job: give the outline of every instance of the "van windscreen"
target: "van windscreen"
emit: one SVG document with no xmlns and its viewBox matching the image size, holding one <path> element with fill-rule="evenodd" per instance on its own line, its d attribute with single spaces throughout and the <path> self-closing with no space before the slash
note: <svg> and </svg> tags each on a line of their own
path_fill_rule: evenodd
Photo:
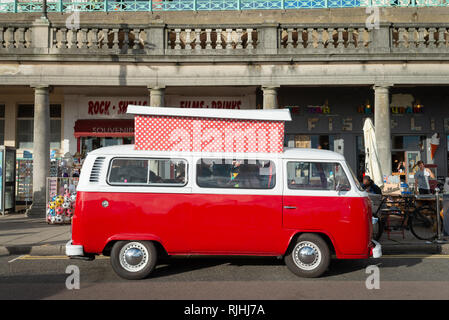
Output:
<svg viewBox="0 0 449 320">
<path fill-rule="evenodd" d="M 289 189 L 314 190 L 334 190 L 349 191 L 351 187 L 350 183 L 344 171 L 342 166 L 338 163 L 314 162 L 291 161 L 287 163 L 287 179 Z"/>
</svg>

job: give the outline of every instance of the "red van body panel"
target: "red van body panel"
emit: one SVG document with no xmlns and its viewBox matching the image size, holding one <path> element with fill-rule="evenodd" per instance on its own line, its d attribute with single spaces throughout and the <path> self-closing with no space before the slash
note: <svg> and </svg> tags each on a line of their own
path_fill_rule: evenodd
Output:
<svg viewBox="0 0 449 320">
<path fill-rule="evenodd" d="M 355 258 L 366 257 L 369 253 L 367 250 L 371 242 L 372 236 L 372 226 L 371 222 L 372 218 L 371 206 L 368 197 L 330 197 L 308 196 L 284 196 L 284 206 L 291 207 L 296 207 L 296 209 L 284 209 L 283 227 L 287 228 L 305 230 L 312 232 L 319 231 L 327 235 L 332 241 L 338 258 Z"/>
<path fill-rule="evenodd" d="M 118 240 L 151 240 L 158 241 L 170 255 L 192 254 L 253 255 L 277 256 L 284 255 L 292 238 L 296 233 L 309 232 L 325 234 L 332 242 L 335 249 L 337 258 L 369 258 L 372 228 L 371 223 L 371 209 L 368 197 L 315 197 L 305 196 L 206 194 L 172 193 L 120 193 L 88 192 L 78 191 L 75 212 L 73 219 L 72 240 L 74 245 L 83 245 L 85 252 L 100 254 L 109 241 Z M 296 210 L 285 210 L 282 206 L 297 206 Z M 105 199 L 108 203 L 107 207 L 101 206 Z"/>
</svg>

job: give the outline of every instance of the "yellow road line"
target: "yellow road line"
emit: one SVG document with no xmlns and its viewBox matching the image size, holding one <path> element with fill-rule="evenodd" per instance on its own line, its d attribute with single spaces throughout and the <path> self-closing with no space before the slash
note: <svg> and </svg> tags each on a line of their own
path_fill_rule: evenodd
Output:
<svg viewBox="0 0 449 320">
<path fill-rule="evenodd" d="M 23 256 L 18 258 L 17 260 L 66 260 L 70 259 L 69 257 L 65 256 L 57 256 L 59 255 L 51 256 L 37 256 L 25 255 Z M 100 260 L 105 259 L 109 259 L 109 257 L 103 256 L 99 256 L 95 258 Z"/>
<path fill-rule="evenodd" d="M 411 258 L 430 259 L 449 259 L 449 255 L 437 254 L 429 254 L 431 255 L 420 254 L 410 255 L 407 254 L 403 255 L 384 255 L 380 258 Z"/>
</svg>

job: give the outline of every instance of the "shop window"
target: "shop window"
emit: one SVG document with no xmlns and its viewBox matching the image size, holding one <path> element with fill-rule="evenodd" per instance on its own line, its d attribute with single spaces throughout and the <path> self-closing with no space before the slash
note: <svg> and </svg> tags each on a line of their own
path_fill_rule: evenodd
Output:
<svg viewBox="0 0 449 320">
<path fill-rule="evenodd" d="M 288 187 L 289 189 L 312 190 L 349 190 L 351 189 L 349 181 L 343 169 L 340 164 L 336 163 L 310 162 L 296 162 L 292 161 L 287 163 L 287 171 Z"/>
<path fill-rule="evenodd" d="M 285 146 L 293 148 L 314 148 L 334 151 L 334 136 L 330 135 L 286 135 L 285 140 Z"/>
<path fill-rule="evenodd" d="M 81 151 L 82 157 L 85 157 L 87 154 L 89 152 L 102 147 L 112 146 L 126 144 L 134 144 L 134 137 L 81 137 Z"/>
<path fill-rule="evenodd" d="M 17 133 L 16 144 L 18 149 L 33 149 L 34 127 L 34 105 L 30 104 L 23 104 L 18 106 L 17 117 Z M 50 149 L 61 149 L 61 105 L 57 104 L 52 104 L 50 107 Z"/>
<path fill-rule="evenodd" d="M 405 135 L 403 136 L 393 136 L 392 141 L 392 172 L 399 174 L 402 181 L 406 181 L 406 175 L 410 174 L 416 170 L 416 163 L 417 159 L 408 160 L 407 154 L 415 156 L 425 161 L 425 150 L 426 136 L 412 135 Z"/>
<path fill-rule="evenodd" d="M 274 189 L 276 176 L 275 171 L 275 166 L 273 162 L 268 160 L 218 159 L 200 159 L 197 163 L 197 183 L 200 187 L 207 188 L 229 188 L 252 189 Z"/>
<path fill-rule="evenodd" d="M 425 136 L 409 135 L 410 136 L 405 135 L 403 136 L 393 136 L 392 147 L 393 150 L 411 150 L 418 151 L 422 149 L 424 145 L 426 137 Z"/>
<path fill-rule="evenodd" d="M 5 123 L 5 106 L 4 104 L 0 104 L 0 145 L 4 145 Z"/>
<path fill-rule="evenodd" d="M 111 161 L 108 178 L 108 182 L 111 184 L 126 185 L 168 185 L 181 186 L 185 185 L 187 181 L 186 174 L 186 163 L 184 160 L 176 159 L 143 159 L 117 158 Z"/>
</svg>

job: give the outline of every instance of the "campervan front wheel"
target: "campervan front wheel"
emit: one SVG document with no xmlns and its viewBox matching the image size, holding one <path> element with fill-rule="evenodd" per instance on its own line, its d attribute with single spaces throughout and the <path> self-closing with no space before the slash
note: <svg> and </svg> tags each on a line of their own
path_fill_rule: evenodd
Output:
<svg viewBox="0 0 449 320">
<path fill-rule="evenodd" d="M 318 277 L 326 271 L 330 262 L 330 252 L 327 244 L 320 235 L 310 234 L 303 234 L 299 236 L 296 242 L 292 244 L 284 259 L 287 266 L 292 272 L 299 276 L 312 278 L 314 277 Z"/>
<path fill-rule="evenodd" d="M 157 258 L 157 251 L 155 245 L 150 241 L 117 241 L 112 248 L 110 259 L 112 267 L 114 270 L 120 277 L 131 280 L 136 280 L 145 278 L 154 270 Z"/>
</svg>

